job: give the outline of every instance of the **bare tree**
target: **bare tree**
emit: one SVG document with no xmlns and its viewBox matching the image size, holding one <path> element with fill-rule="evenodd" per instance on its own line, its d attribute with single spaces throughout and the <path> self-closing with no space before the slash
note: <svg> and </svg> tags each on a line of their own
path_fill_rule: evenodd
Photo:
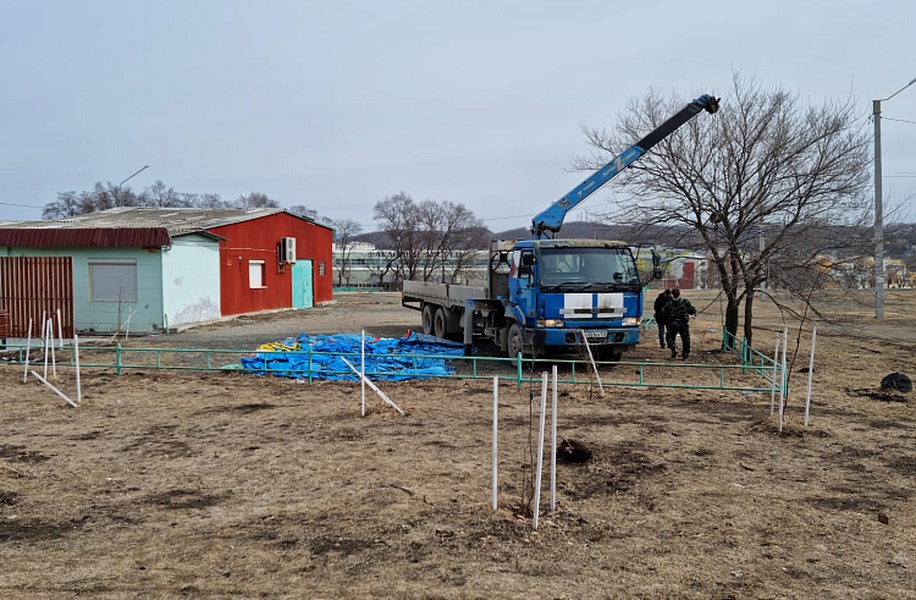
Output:
<svg viewBox="0 0 916 600">
<path fill-rule="evenodd" d="M 166 207 L 188 207 L 193 206 L 194 196 L 189 194 L 181 194 L 171 187 L 167 186 L 160 180 L 156 180 L 152 186 L 144 189 L 139 198 L 139 202 L 140 206 L 157 208 Z"/>
<path fill-rule="evenodd" d="M 57 201 L 46 204 L 42 209 L 42 220 L 55 220 L 64 219 L 82 214 L 83 199 L 74 191 L 63 192 L 57 194 Z"/>
<path fill-rule="evenodd" d="M 59 193 L 56 201 L 43 206 L 42 219 L 60 219 L 114 208 L 131 206 L 160 208 L 171 207 L 183 207 L 207 209 L 246 208 L 279 208 L 281 204 L 262 193 L 252 192 L 246 196 L 242 195 L 235 201 L 224 201 L 217 193 L 199 194 L 178 192 L 158 179 L 152 186 L 145 188 L 139 195 L 129 188 L 106 183 L 97 182 L 91 191 L 78 192 L 71 191 Z"/>
<path fill-rule="evenodd" d="M 292 205 L 288 210 L 292 213 L 313 220 L 317 220 L 320 218 L 318 213 L 315 209 L 311 209 L 304 205 Z"/>
<path fill-rule="evenodd" d="M 402 280 L 410 280 L 415 279 L 421 261 L 420 226 L 415 202 L 409 195 L 402 191 L 376 203 L 374 210 L 374 219 L 380 222 L 383 230 L 388 236 L 395 254 L 396 260 L 393 264 L 397 277 Z"/>
<path fill-rule="evenodd" d="M 230 203 L 223 200 L 219 194 L 211 193 L 198 195 L 194 194 L 189 194 L 190 198 L 189 199 L 191 206 L 196 208 L 207 209 L 229 208 Z"/>
<path fill-rule="evenodd" d="M 362 232 L 362 227 L 355 219 L 342 219 L 344 220 L 333 221 L 332 225 L 335 230 L 335 240 L 339 249 L 340 263 L 337 273 L 338 287 L 349 286 L 351 269 L 350 257 L 353 251 L 354 243 L 354 238 Z"/>
<path fill-rule="evenodd" d="M 390 287 L 391 281 L 389 274 L 393 274 L 394 279 L 397 279 L 397 272 L 396 265 L 398 264 L 397 253 L 393 251 L 382 251 L 377 253 L 376 260 L 371 262 L 368 266 L 370 276 L 375 278 L 380 289 L 385 289 Z"/>
<path fill-rule="evenodd" d="M 71 191 L 59 193 L 57 201 L 43 206 L 42 219 L 60 219 L 103 210 L 119 207 L 143 205 L 142 195 L 137 195 L 128 187 L 117 186 L 110 183 L 104 184 L 97 182 L 92 190 L 78 193 Z"/>
<path fill-rule="evenodd" d="M 739 73 L 734 73 L 730 97 L 723 99 L 717 116 L 692 121 L 659 144 L 618 178 L 627 194 L 620 208 L 604 217 L 637 226 L 667 224 L 694 232 L 709 256 L 726 299 L 726 331 L 737 334 L 741 301 L 744 305 L 744 337 L 751 343 L 754 294 L 771 275 L 769 266 L 781 265 L 780 273 L 789 273 L 788 267 L 810 274 L 823 267 L 823 254 L 854 245 L 849 238 L 835 239 L 828 234 L 833 226 L 866 222 L 870 204 L 865 192 L 868 185 L 869 141 L 864 122 L 851 100 L 803 108 L 797 96 L 777 87 L 768 90 Z M 587 128 L 584 133 L 596 152 L 590 158 L 576 159 L 576 167 L 592 169 L 607 163 L 607 153 L 615 153 L 661 124 L 677 103 L 651 91 L 635 103 L 614 132 Z M 780 278 L 779 282 L 788 286 L 791 281 L 817 284 L 817 276 Z M 850 227 L 850 231 L 863 232 L 863 228 Z"/>
<path fill-rule="evenodd" d="M 104 185 L 99 182 L 95 184 L 92 194 L 93 201 L 95 206 L 95 211 L 104 210 L 121 207 L 133 207 L 141 205 L 140 196 L 133 192 L 131 188 L 115 185 L 109 182 Z"/>
<path fill-rule="evenodd" d="M 411 279 L 451 281 L 468 268 L 479 245 L 480 232 L 483 228 L 482 222 L 463 205 L 445 201 L 439 202 L 428 200 L 418 203 L 403 191 L 378 202 L 375 206 L 375 220 L 380 222 L 383 230 L 391 241 L 397 260 L 395 267 L 399 280 Z"/>
<path fill-rule="evenodd" d="M 304 205 L 292 205 L 287 210 L 292 213 L 306 218 L 325 226 L 336 229 L 336 221 L 325 216 L 319 214 L 317 210 L 311 209 Z"/>
<path fill-rule="evenodd" d="M 247 195 L 240 195 L 235 204 L 235 208 L 279 208 L 280 204 L 275 200 L 271 199 L 265 194 L 258 192 L 252 192 Z"/>
</svg>

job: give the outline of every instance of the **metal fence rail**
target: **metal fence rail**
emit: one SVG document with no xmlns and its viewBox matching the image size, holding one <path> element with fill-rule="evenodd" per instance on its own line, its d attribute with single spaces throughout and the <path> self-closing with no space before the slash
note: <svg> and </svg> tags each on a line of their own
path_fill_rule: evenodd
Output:
<svg viewBox="0 0 916 600">
<path fill-rule="evenodd" d="M 735 355 L 742 359 L 736 364 L 708 364 L 641 361 L 596 362 L 597 374 L 591 364 L 574 360 L 555 360 L 474 356 L 469 357 L 413 354 L 391 355 L 392 361 L 396 359 L 403 379 L 491 379 L 495 376 L 504 381 L 513 381 L 519 384 L 541 382 L 540 373 L 552 365 L 558 365 L 559 383 L 616 387 L 642 387 L 723 390 L 751 392 L 781 391 L 782 381 L 774 360 L 761 353 L 749 349 Z M 220 371 L 242 369 L 239 358 L 259 356 L 258 351 L 193 348 L 136 347 L 79 345 L 80 369 L 109 369 L 119 376 L 130 370 Z M 317 379 L 339 379 L 355 377 L 351 370 L 326 368 L 320 357 L 343 357 L 360 369 L 361 357 L 359 353 L 321 353 L 306 349 L 289 354 L 299 354 L 307 366 L 303 369 L 271 368 L 265 352 L 265 369 L 243 369 L 255 375 L 295 376 L 311 383 Z M 452 374 L 443 376 L 420 373 L 418 365 L 430 359 L 447 360 L 455 370 Z M 385 370 L 385 358 L 374 354 L 372 361 L 377 367 L 367 369 L 366 374 L 370 379 L 383 379 L 393 373 L 390 369 Z M 5 364 L 25 364 L 26 346 L 9 345 L 4 357 Z M 69 344 L 56 349 L 57 365 L 74 366 L 74 348 Z M 36 364 L 45 362 L 43 348 L 32 346 L 29 363 Z M 404 369 L 405 360 L 413 363 L 413 369 Z M 689 370 L 692 382 L 685 381 Z M 702 382 L 696 383 L 698 371 Z"/>
</svg>

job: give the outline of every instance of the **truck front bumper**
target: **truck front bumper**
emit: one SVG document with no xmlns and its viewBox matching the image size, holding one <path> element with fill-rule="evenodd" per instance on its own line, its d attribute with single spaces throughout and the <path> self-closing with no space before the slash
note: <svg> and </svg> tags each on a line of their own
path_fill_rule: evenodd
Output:
<svg viewBox="0 0 916 600">
<path fill-rule="evenodd" d="M 640 336 L 639 326 L 623 328 L 577 329 L 562 328 L 552 329 L 529 329 L 526 333 L 530 343 L 535 347 L 556 348 L 571 348 L 584 346 L 586 339 L 591 347 L 629 347 L 634 346 L 639 342 Z"/>
</svg>

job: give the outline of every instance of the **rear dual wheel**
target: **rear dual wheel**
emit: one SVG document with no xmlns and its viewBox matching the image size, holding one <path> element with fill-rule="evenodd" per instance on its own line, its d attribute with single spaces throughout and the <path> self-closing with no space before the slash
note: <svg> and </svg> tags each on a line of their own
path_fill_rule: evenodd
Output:
<svg viewBox="0 0 916 600">
<path fill-rule="evenodd" d="M 437 306 L 432 304 L 425 304 L 422 309 L 422 332 L 427 335 L 432 335 L 434 330 L 434 320 Z"/>
<path fill-rule="evenodd" d="M 433 318 L 433 332 L 436 337 L 441 338 L 446 338 L 448 334 L 448 326 L 446 309 L 443 307 L 438 307 Z"/>
</svg>

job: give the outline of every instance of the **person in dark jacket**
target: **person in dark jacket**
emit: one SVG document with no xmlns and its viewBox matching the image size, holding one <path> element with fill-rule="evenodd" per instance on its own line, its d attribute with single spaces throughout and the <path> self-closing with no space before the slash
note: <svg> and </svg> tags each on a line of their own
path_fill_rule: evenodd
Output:
<svg viewBox="0 0 916 600">
<path fill-rule="evenodd" d="M 654 316 L 658 329 L 658 336 L 660 345 L 662 349 L 666 348 L 666 337 L 665 333 L 666 329 L 666 321 L 663 312 L 664 307 L 672 299 L 672 293 L 670 288 L 667 288 L 657 296 L 654 303 Z"/>
<path fill-rule="evenodd" d="M 680 334 L 683 347 L 682 359 L 687 361 L 691 348 L 689 326 L 689 317 L 698 313 L 687 298 L 682 298 L 679 288 L 672 288 L 672 299 L 664 306 L 663 311 L 667 329 L 666 338 L 668 346 L 671 350 L 671 358 L 676 358 L 678 353 L 676 338 Z"/>
</svg>

